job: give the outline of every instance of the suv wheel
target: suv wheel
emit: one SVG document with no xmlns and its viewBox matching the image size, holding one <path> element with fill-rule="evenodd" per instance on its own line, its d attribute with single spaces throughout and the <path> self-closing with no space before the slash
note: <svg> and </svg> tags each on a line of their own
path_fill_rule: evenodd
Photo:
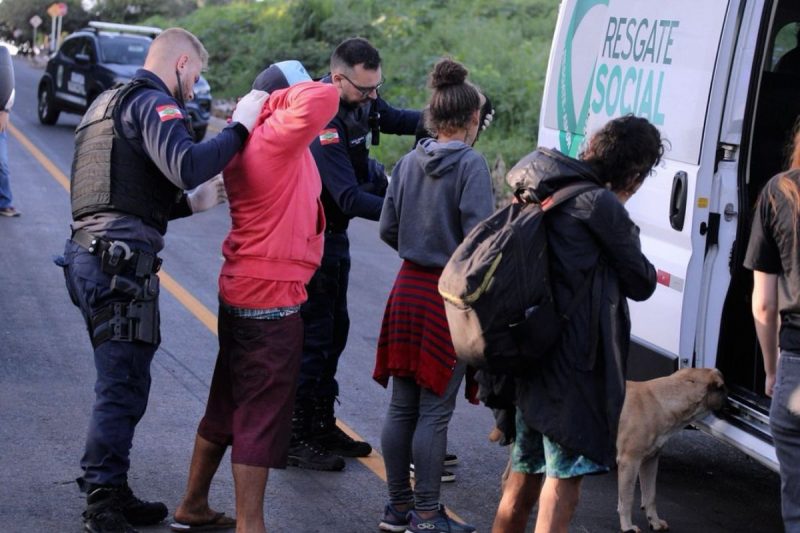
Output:
<svg viewBox="0 0 800 533">
<path fill-rule="evenodd" d="M 55 107 L 51 86 L 47 84 L 40 88 L 38 99 L 38 117 L 41 123 L 47 125 L 52 125 L 56 123 L 60 114 L 60 110 Z"/>
</svg>

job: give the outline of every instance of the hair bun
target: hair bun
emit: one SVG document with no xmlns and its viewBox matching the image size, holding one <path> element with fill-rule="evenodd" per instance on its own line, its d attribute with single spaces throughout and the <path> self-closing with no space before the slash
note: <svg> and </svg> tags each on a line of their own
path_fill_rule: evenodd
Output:
<svg viewBox="0 0 800 533">
<path fill-rule="evenodd" d="M 451 59 L 445 58 L 439 61 L 435 66 L 431 75 L 430 84 L 433 89 L 439 89 L 445 86 L 463 84 L 468 74 L 468 70 L 461 64 Z"/>
</svg>

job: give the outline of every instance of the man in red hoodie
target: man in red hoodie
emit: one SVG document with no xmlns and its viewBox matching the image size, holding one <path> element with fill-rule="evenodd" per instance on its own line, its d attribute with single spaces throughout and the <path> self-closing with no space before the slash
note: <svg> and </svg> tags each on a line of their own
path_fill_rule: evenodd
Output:
<svg viewBox="0 0 800 533">
<path fill-rule="evenodd" d="M 199 425 L 184 499 L 175 512 L 174 531 L 191 531 L 203 527 L 236 527 L 237 531 L 265 532 L 263 502 L 269 468 L 286 468 L 292 412 L 303 344 L 303 324 L 298 310 L 307 297 L 305 288 L 321 261 L 325 220 L 320 199 L 321 179 L 308 146 L 337 112 L 340 99 L 333 85 L 313 82 L 298 61 L 285 61 L 271 65 L 257 77 L 254 87 L 271 93 L 245 146 L 224 171 L 233 227 L 222 245 L 225 258 L 219 280 L 219 350 L 206 411 Z M 235 485 L 237 521 L 212 511 L 208 503 L 210 484 L 228 445 L 232 445 L 231 459 Z"/>
</svg>

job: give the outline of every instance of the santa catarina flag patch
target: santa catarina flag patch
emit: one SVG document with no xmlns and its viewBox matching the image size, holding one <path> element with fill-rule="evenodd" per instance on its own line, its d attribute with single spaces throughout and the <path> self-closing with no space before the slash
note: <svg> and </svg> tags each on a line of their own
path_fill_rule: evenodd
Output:
<svg viewBox="0 0 800 533">
<path fill-rule="evenodd" d="M 155 108 L 162 122 L 174 119 L 182 119 L 183 115 L 181 111 L 177 106 L 173 105 L 162 105 Z"/>
<path fill-rule="evenodd" d="M 323 129 L 319 137 L 320 143 L 323 145 L 339 143 L 339 136 L 337 131 L 334 127 L 334 129 Z"/>
</svg>

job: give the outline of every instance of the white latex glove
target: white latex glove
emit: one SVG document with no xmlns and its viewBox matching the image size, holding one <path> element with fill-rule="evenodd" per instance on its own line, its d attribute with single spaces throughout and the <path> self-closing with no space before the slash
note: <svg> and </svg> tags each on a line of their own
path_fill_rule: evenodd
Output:
<svg viewBox="0 0 800 533">
<path fill-rule="evenodd" d="M 222 173 L 218 175 L 197 187 L 187 194 L 187 199 L 193 213 L 205 211 L 227 200 Z"/>
<path fill-rule="evenodd" d="M 254 127 L 263 106 L 269 95 L 268 91 L 252 90 L 241 98 L 238 102 L 230 120 L 241 123 L 250 133 Z"/>
<path fill-rule="evenodd" d="M 483 122 L 480 126 L 481 131 L 486 130 L 491 124 L 492 123 L 495 111 L 492 107 L 489 112 L 485 115 Z"/>
</svg>

